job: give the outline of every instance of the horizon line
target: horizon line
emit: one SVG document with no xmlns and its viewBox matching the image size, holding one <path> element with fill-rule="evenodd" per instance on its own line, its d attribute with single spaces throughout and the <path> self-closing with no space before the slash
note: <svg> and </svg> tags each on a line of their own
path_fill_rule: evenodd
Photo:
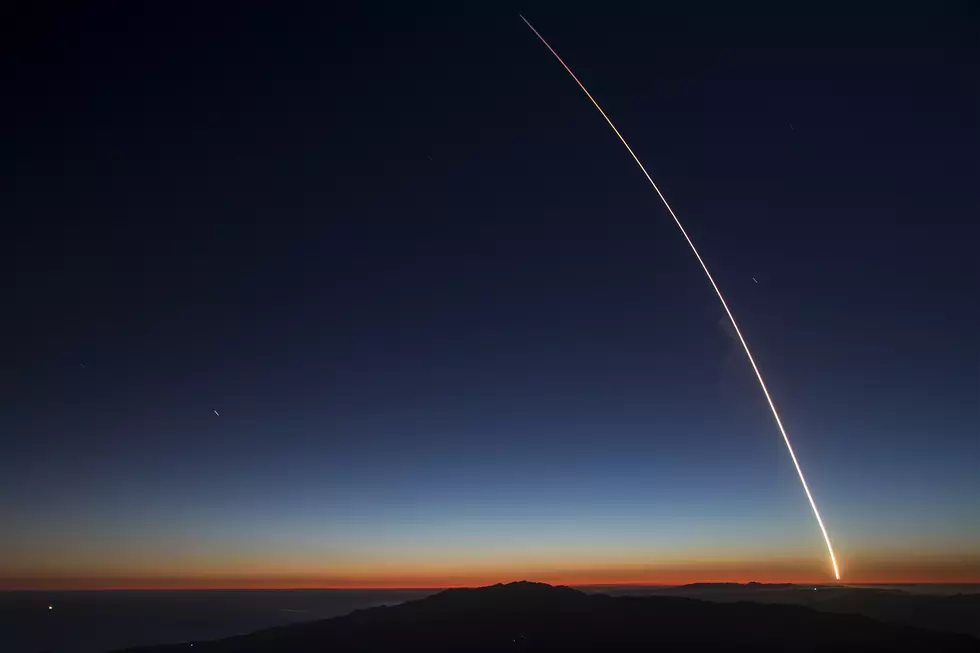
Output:
<svg viewBox="0 0 980 653">
<path fill-rule="evenodd" d="M 555 587 L 587 588 L 646 587 L 653 588 L 675 588 L 696 585 L 791 585 L 805 587 L 839 587 L 881 585 L 907 586 L 912 585 L 980 585 L 980 579 L 949 581 L 919 580 L 897 581 L 891 580 L 879 581 L 821 582 L 793 581 L 767 582 L 753 581 L 694 581 L 682 583 L 631 582 L 589 583 L 561 583 L 522 579 L 494 583 L 476 584 L 364 586 L 304 586 L 300 585 L 250 586 L 219 585 L 209 586 L 157 586 L 141 587 L 125 586 L 85 587 L 0 587 L 0 592 L 88 592 L 111 591 L 324 591 L 380 591 L 474 589 L 524 582 L 548 585 Z"/>
</svg>

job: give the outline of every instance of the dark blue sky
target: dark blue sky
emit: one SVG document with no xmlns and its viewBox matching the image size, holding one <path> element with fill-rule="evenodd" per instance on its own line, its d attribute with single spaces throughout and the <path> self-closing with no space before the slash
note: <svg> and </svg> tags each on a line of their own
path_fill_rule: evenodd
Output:
<svg viewBox="0 0 980 653">
<path fill-rule="evenodd" d="M 978 273 L 976 15 L 966 4 L 938 6 L 934 15 L 897 17 L 692 17 L 664 11 L 615 16 L 519 7 L 474 13 L 237 9 L 225 13 L 146 6 L 17 17 L 18 35 L 2 52 L 8 95 L 3 183 L 5 302 L 0 517 L 15 537 L 0 544 L 7 585 L 140 584 L 145 579 L 222 577 L 214 583 L 435 583 L 525 576 L 625 580 L 825 577 L 823 545 L 778 432 L 714 294 L 667 212 L 594 108 L 516 15 L 522 10 L 605 106 L 678 213 L 725 292 L 764 373 L 851 579 L 980 578 Z"/>
</svg>

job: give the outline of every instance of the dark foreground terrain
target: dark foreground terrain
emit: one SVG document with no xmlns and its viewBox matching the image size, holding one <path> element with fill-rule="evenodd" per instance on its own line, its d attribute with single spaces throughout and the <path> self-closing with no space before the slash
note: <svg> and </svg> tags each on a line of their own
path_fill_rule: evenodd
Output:
<svg viewBox="0 0 980 653">
<path fill-rule="evenodd" d="M 522 582 L 475 589 L 453 589 L 401 605 L 361 610 L 342 617 L 263 630 L 252 634 L 213 641 L 137 649 L 156 652 L 195 651 L 358 652 L 391 651 L 678 651 L 980 651 L 980 640 L 961 634 L 936 632 L 877 621 L 860 615 L 823 612 L 800 606 L 742 602 L 724 603 L 669 596 L 640 597 L 587 594 L 569 588 Z"/>
<path fill-rule="evenodd" d="M 732 583 L 699 583 L 675 587 L 637 589 L 631 591 L 646 595 L 683 597 L 720 602 L 737 602 L 744 601 L 799 605 L 822 611 L 863 615 L 882 621 L 939 631 L 963 633 L 980 638 L 980 593 L 957 593 L 945 595 L 929 594 L 895 588 L 832 586 L 810 587 L 790 584 Z"/>
</svg>

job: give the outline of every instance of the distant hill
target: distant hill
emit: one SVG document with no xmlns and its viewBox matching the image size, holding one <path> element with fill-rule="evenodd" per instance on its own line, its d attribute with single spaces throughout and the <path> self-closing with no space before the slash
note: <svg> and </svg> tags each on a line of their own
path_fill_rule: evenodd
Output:
<svg viewBox="0 0 980 653">
<path fill-rule="evenodd" d="M 613 597 L 535 583 L 522 582 L 474 589 L 454 589 L 396 606 L 362 610 L 343 617 L 264 630 L 249 635 L 193 644 L 193 652 L 379 652 L 383 651 L 458 652 L 675 651 L 807 651 L 980 652 L 980 640 L 965 635 L 934 632 L 879 622 L 863 616 L 822 612 L 799 606 L 711 602 L 679 597 Z M 191 643 L 128 650 L 132 652 L 188 653 Z"/>
<path fill-rule="evenodd" d="M 871 588 L 840 586 L 821 586 L 817 588 L 790 584 L 734 583 L 696 583 L 682 586 L 631 590 L 632 595 L 679 596 L 719 602 L 751 601 L 755 602 L 800 605 L 827 612 L 858 614 L 897 624 L 950 632 L 958 632 L 980 637 L 980 594 L 958 594 L 949 596 L 918 594 L 897 589 Z"/>
</svg>

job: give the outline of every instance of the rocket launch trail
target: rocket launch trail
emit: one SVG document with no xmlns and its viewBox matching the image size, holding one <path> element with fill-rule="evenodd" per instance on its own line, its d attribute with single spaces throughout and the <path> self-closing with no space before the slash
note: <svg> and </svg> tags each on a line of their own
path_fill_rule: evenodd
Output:
<svg viewBox="0 0 980 653">
<path fill-rule="evenodd" d="M 830 539 L 814 499 L 809 488 L 786 431 L 757 364 L 741 331 L 722 293 L 704 261 L 684 227 L 660 190 L 626 140 L 592 95 L 558 54 L 535 28 L 521 15 L 520 17 L 555 57 L 590 100 L 628 151 L 667 209 L 702 268 L 707 278 L 714 290 L 736 333 L 754 372 L 787 448 L 826 544 L 836 580 L 841 579 Z"/>
</svg>

